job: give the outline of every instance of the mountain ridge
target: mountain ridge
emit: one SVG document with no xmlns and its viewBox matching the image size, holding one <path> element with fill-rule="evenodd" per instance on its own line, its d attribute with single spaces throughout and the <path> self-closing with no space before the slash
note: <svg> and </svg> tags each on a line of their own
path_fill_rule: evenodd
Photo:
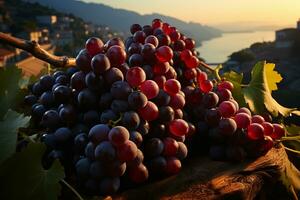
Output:
<svg viewBox="0 0 300 200">
<path fill-rule="evenodd" d="M 82 18 L 87 21 L 97 24 L 101 24 L 106 25 L 110 27 L 115 30 L 121 31 L 125 33 L 129 33 L 129 29 L 130 25 L 134 23 L 138 23 L 142 25 L 146 24 L 150 24 L 154 18 L 159 18 L 175 26 L 188 36 L 195 38 L 198 46 L 199 46 L 202 41 L 208 40 L 217 37 L 221 36 L 222 33 L 219 29 L 193 22 L 186 22 L 177 18 L 164 15 L 157 13 L 148 14 L 142 15 L 134 11 L 125 10 L 125 9 L 114 8 L 101 3 L 89 3 L 80 1 L 72 0 L 23 0 L 29 2 L 37 2 L 41 4 L 57 10 L 62 12 L 71 13 L 77 16 Z"/>
</svg>

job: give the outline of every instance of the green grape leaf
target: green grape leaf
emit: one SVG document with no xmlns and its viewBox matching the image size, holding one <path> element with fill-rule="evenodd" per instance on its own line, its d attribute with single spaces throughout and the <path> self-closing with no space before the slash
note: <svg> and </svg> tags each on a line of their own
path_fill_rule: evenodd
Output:
<svg viewBox="0 0 300 200">
<path fill-rule="evenodd" d="M 43 144 L 39 143 L 30 143 L 22 152 L 16 153 L 11 157 L 4 162 L 0 167 L 0 180 L 1 184 L 0 191 L 0 199 L 21 200 L 31 200 L 36 199 L 51 200 L 56 199 L 60 193 L 61 187 L 59 181 L 65 177 L 63 168 L 60 163 L 56 160 L 50 168 L 46 170 L 42 167 L 41 160 L 46 148 Z"/>
<path fill-rule="evenodd" d="M 228 71 L 230 72 L 226 72 L 221 76 L 224 78 L 229 81 L 234 85 L 234 90 L 233 88 L 232 94 L 234 98 L 239 104 L 242 108 L 243 107 L 247 106 L 243 95 L 241 86 L 243 78 L 243 74 L 242 73 L 240 74 L 236 72 L 232 71 Z"/>
<path fill-rule="evenodd" d="M 297 138 L 300 137 L 300 126 L 298 126 L 293 124 L 289 126 L 285 126 L 286 130 L 286 139 L 282 141 L 283 145 L 288 147 L 294 150 L 299 151 L 300 151 L 300 139 Z"/>
<path fill-rule="evenodd" d="M 271 95 L 271 91 L 269 85 L 270 85 L 273 90 L 277 89 L 274 86 L 277 82 L 281 80 L 281 75 L 280 77 L 276 75 L 274 77 L 275 72 L 273 72 L 274 66 L 273 64 L 268 64 L 265 62 L 258 62 L 254 67 L 251 72 L 252 78 L 248 86 L 242 89 L 243 94 L 247 104 L 248 104 L 250 109 L 255 113 L 262 114 L 268 111 L 274 116 L 277 117 L 279 114 L 285 117 L 291 114 L 295 114 L 300 116 L 300 112 L 295 108 L 287 108 L 279 104 Z"/>
<path fill-rule="evenodd" d="M 19 128 L 27 126 L 29 122 L 30 118 L 11 110 L 8 110 L 2 121 L 0 121 L 0 150 L 0 163 L 2 162 L 9 157 L 15 152 L 16 148 L 17 136 L 17 132 Z"/>
<path fill-rule="evenodd" d="M 6 67 L 0 68 L 0 116 L 0 120 L 5 115 L 8 109 L 17 104 L 18 101 L 22 98 L 22 94 L 20 92 L 20 86 L 19 84 L 22 79 L 22 70 L 18 68 L 15 66 L 8 66 Z"/>
</svg>

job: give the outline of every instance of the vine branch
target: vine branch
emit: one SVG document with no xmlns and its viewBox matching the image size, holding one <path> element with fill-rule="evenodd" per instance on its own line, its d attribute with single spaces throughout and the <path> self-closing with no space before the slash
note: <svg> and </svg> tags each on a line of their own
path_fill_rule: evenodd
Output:
<svg viewBox="0 0 300 200">
<path fill-rule="evenodd" d="M 56 56 L 52 54 L 41 48 L 41 46 L 35 41 L 30 41 L 21 39 L 2 32 L 0 32 L 0 43 L 7 44 L 17 48 L 21 49 L 30 53 L 35 57 L 48 63 L 55 67 L 61 68 L 68 67 L 75 67 L 76 65 L 75 60 L 74 58 L 70 58 L 66 56 Z"/>
</svg>

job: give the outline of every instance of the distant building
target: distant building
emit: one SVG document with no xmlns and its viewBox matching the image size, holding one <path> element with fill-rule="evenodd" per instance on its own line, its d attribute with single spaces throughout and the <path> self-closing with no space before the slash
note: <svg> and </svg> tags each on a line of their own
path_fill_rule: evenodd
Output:
<svg viewBox="0 0 300 200">
<path fill-rule="evenodd" d="M 16 53 L 13 51 L 2 48 L 0 48 L 0 67 L 2 67 L 8 64 L 13 63 L 15 62 L 16 58 Z"/>
<path fill-rule="evenodd" d="M 293 45 L 296 38 L 299 37 L 300 37 L 300 20 L 298 20 L 297 23 L 297 28 L 289 28 L 278 30 L 276 31 L 275 36 L 276 36 L 275 43 L 275 47 L 280 49 L 281 48 L 289 48 Z"/>
<path fill-rule="evenodd" d="M 37 16 L 36 18 L 37 22 L 41 25 L 48 25 L 46 26 L 52 25 L 56 23 L 57 23 L 57 16 L 53 15 L 50 15 L 46 16 Z"/>
<path fill-rule="evenodd" d="M 64 45 L 69 44 L 73 42 L 73 31 L 69 30 L 70 31 L 59 31 L 55 32 L 55 40 L 56 38 L 55 44 L 58 45 Z"/>
</svg>

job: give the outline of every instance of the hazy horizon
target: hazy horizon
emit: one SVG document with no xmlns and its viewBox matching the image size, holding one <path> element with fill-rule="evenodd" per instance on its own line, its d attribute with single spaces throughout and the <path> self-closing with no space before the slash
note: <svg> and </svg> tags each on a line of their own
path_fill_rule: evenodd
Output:
<svg viewBox="0 0 300 200">
<path fill-rule="evenodd" d="M 192 0 L 188 1 L 174 0 L 146 0 L 142 1 L 138 0 L 80 0 L 87 2 L 101 3 L 115 8 L 119 8 L 133 11 L 144 14 L 158 13 L 178 18 L 185 21 L 198 22 L 204 24 L 216 26 L 226 24 L 247 23 L 256 24 L 259 26 L 264 26 L 268 25 L 281 27 L 282 26 L 294 26 L 295 23 L 300 16 L 300 0 L 287 0 L 283 3 L 279 0 L 242 0 L 244 1 L 236 0 L 212 0 L 208 1 Z"/>
</svg>

